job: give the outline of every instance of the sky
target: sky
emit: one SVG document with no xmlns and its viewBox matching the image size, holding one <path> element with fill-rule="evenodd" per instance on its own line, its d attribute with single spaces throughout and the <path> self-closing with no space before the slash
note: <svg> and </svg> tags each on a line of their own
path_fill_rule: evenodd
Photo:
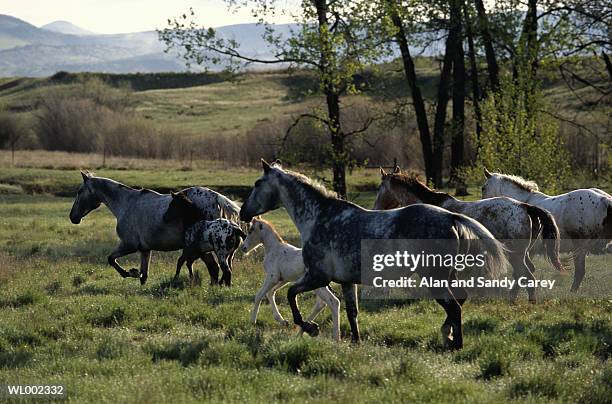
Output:
<svg viewBox="0 0 612 404">
<path fill-rule="evenodd" d="M 165 28 L 167 24 L 167 19 L 176 17 L 188 11 L 192 6 L 196 14 L 197 20 L 201 25 L 215 27 L 240 23 L 257 22 L 248 9 L 240 10 L 236 13 L 228 11 L 226 3 L 222 0 L 0 0 L 0 14 L 6 14 L 23 20 L 37 26 L 41 26 L 54 21 L 61 20 L 68 21 L 86 30 L 103 34 L 135 32 Z M 290 22 L 288 17 L 281 17 L 273 22 Z M 292 3 L 288 0 L 280 0 L 281 4 Z"/>
</svg>

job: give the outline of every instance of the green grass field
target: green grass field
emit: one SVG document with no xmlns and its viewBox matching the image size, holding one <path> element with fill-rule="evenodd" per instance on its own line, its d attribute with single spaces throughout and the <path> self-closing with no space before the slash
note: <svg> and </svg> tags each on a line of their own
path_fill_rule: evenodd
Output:
<svg viewBox="0 0 612 404">
<path fill-rule="evenodd" d="M 117 241 L 113 217 L 104 206 L 91 214 L 77 227 L 67 219 L 72 200 L 68 195 L 79 185 L 80 175 L 74 170 L 2 168 L 0 172 L 0 376 L 2 383 L 37 384 L 64 384 L 70 402 L 194 402 L 198 401 L 353 402 L 609 402 L 612 395 L 612 300 L 562 298 L 529 305 L 524 293 L 518 302 L 467 301 L 464 312 L 465 348 L 458 352 L 444 352 L 439 331 L 444 311 L 433 301 L 361 301 L 360 321 L 364 342 L 357 346 L 350 344 L 349 324 L 341 311 L 342 343 L 331 341 L 330 317 L 326 310 L 318 320 L 323 329 L 320 337 L 299 336 L 296 329 L 282 327 L 273 320 L 268 304 L 262 305 L 257 326 L 248 323 L 253 297 L 262 281 L 261 250 L 249 256 L 236 256 L 233 288 L 209 287 L 207 271 L 197 264 L 197 279 L 192 285 L 184 272 L 181 285 L 170 286 L 177 253 L 154 253 L 148 283 L 143 287 L 135 279 L 123 279 L 106 264 L 106 257 Z M 258 170 L 205 170 L 181 171 L 144 169 L 140 170 L 102 170 L 98 172 L 125 182 L 163 190 L 196 184 L 232 190 L 250 186 L 259 175 Z M 349 180 L 350 188 L 366 190 L 351 194 L 351 199 L 370 207 L 378 175 L 373 171 L 357 171 Z M 584 290 L 610 285 L 610 274 L 604 256 L 589 257 Z M 290 241 L 298 243 L 298 234 L 286 214 L 281 210 L 266 215 Z M 291 317 L 283 290 L 276 297 L 282 314 Z M 538 258 L 539 277 L 553 272 L 544 261 Z M 138 264 L 135 256 L 121 262 L 128 267 Z M 313 299 L 303 297 L 303 308 L 308 311 Z M 560 276 L 566 290 L 572 276 Z"/>
</svg>

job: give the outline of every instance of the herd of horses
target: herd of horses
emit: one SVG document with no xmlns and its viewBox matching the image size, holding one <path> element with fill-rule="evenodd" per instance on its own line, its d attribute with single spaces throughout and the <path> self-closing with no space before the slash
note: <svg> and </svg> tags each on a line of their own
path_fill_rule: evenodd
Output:
<svg viewBox="0 0 612 404">
<path fill-rule="evenodd" d="M 534 279 L 535 267 L 530 257 L 537 239 L 542 238 L 548 260 L 558 271 L 563 269 L 559 256 L 562 241 L 566 241 L 576 269 L 571 291 L 577 291 L 585 273 L 585 256 L 594 244 L 612 240 L 612 196 L 599 189 L 580 189 L 552 197 L 540 192 L 536 184 L 515 176 L 486 171 L 481 200 L 472 202 L 461 201 L 448 194 L 432 190 L 415 176 L 404 173 L 397 167 L 391 172 L 381 171 L 381 182 L 373 211 L 342 199 L 302 174 L 285 169 L 278 162 L 268 163 L 262 159 L 263 174 L 255 183 L 242 207 L 219 193 L 204 187 L 191 187 L 173 194 L 162 194 L 146 189 L 134 189 L 113 180 L 81 172 L 83 178 L 70 213 L 71 222 L 77 224 L 89 213 L 104 203 L 116 218 L 119 245 L 108 257 L 108 262 L 121 276 L 139 278 L 142 285 L 147 281 L 151 251 L 184 250 L 177 264 L 176 279 L 185 261 L 192 277 L 192 263 L 200 257 L 206 265 L 213 284 L 231 285 L 232 258 L 239 246 L 245 254 L 263 243 L 265 277 L 263 285 L 256 295 L 251 321 L 255 323 L 261 301 L 267 296 L 277 321 L 287 324 L 275 304 L 275 292 L 287 284 L 293 282 L 287 293 L 294 323 L 311 336 L 319 335 L 319 326 L 312 321 L 326 305 L 332 310 L 333 338 L 339 340 L 339 300 L 328 287 L 331 282 L 340 283 L 353 342 L 359 341 L 357 285 L 362 282 L 361 240 L 409 239 L 414 240 L 448 240 L 442 252 L 456 253 L 463 240 L 480 240 L 468 244 L 473 253 L 487 253 L 484 272 L 487 277 L 498 278 L 511 266 L 513 276 Z M 451 350 L 463 347 L 462 307 L 468 296 L 463 288 L 455 286 L 432 286 L 430 291 L 447 315 L 441 329 L 444 346 Z M 283 206 L 301 235 L 301 249 L 286 243 L 272 225 L 259 216 Z M 317 297 L 312 314 L 304 321 L 297 303 L 297 294 L 314 290 Z M 428 268 L 417 268 L 417 274 L 452 280 L 457 274 L 454 267 L 442 267 L 432 271 Z M 141 254 L 140 268 L 124 269 L 116 260 L 135 251 Z M 528 288 L 529 301 L 536 302 L 536 288 Z M 511 295 L 515 296 L 519 289 L 512 289 Z"/>
</svg>

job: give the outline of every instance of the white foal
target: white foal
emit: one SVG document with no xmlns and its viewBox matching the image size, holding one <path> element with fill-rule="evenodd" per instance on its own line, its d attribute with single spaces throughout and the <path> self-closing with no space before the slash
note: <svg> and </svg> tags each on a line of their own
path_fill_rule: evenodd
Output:
<svg viewBox="0 0 612 404">
<path fill-rule="evenodd" d="M 284 241 L 269 222 L 260 218 L 254 218 L 252 222 L 247 236 L 242 245 L 241 249 L 244 253 L 248 253 L 263 244 L 265 251 L 264 264 L 265 276 L 264 283 L 256 295 L 254 307 L 251 316 L 251 322 L 255 324 L 262 299 L 267 296 L 272 309 L 275 320 L 285 325 L 290 323 L 281 316 L 275 301 L 275 293 L 281 288 L 291 282 L 297 281 L 305 272 L 305 268 L 302 257 L 302 250 Z M 332 338 L 340 341 L 339 322 L 339 315 L 340 301 L 327 286 L 314 290 L 316 301 L 312 312 L 306 321 L 312 321 L 323 310 L 326 305 L 330 307 L 332 319 Z"/>
</svg>

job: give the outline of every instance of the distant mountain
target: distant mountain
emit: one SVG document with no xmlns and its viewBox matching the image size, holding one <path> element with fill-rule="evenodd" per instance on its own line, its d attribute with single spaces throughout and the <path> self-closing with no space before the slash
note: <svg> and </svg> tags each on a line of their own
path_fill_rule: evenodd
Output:
<svg viewBox="0 0 612 404">
<path fill-rule="evenodd" d="M 187 71 L 183 60 L 172 54 L 164 53 L 165 45 L 159 41 L 157 32 L 151 31 L 121 34 L 104 35 L 92 33 L 65 21 L 58 21 L 39 28 L 15 17 L 0 14 L 0 77 L 15 76 L 49 76 L 60 70 L 73 72 L 90 71 L 113 73 Z M 255 24 L 239 24 L 217 28 L 219 34 L 227 38 L 233 38 L 239 42 L 245 54 L 262 58 L 272 56 L 267 43 L 262 38 L 264 28 Z M 288 35 L 291 25 L 278 25 L 277 31 Z M 197 66 L 191 70 L 198 70 Z"/>
<path fill-rule="evenodd" d="M 67 21 L 55 21 L 48 24 L 42 26 L 39 28 L 46 30 L 65 34 L 74 35 L 96 35 L 92 32 L 79 27 Z"/>
<path fill-rule="evenodd" d="M 49 76 L 61 70 L 72 72 L 90 71 L 111 73 L 158 72 L 178 72 L 187 70 L 183 60 L 178 57 L 176 53 L 164 53 L 165 45 L 159 41 L 157 32 L 153 31 L 106 35 L 94 34 L 65 21 L 57 21 L 39 28 L 15 17 L 0 14 L 0 77 L 23 76 Z M 272 50 L 262 37 L 265 27 L 255 24 L 239 24 L 215 28 L 220 36 L 234 39 L 240 44 L 242 53 L 251 57 L 268 58 L 273 56 Z M 286 37 L 295 25 L 284 24 L 275 26 L 276 32 Z M 251 65 L 252 69 L 264 68 L 264 65 Z M 265 65 L 266 69 L 284 66 L 276 65 Z M 203 70 L 196 65 L 192 70 Z"/>
</svg>

